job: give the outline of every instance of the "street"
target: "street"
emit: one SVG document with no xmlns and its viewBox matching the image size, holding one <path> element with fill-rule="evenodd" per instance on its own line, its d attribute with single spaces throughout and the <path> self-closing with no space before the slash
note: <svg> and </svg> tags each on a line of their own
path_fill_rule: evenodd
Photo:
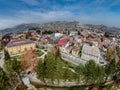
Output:
<svg viewBox="0 0 120 90">
<path fill-rule="evenodd" d="M 3 67 L 4 63 L 4 51 L 1 51 L 0 54 L 0 67 L 4 69 Z"/>
</svg>

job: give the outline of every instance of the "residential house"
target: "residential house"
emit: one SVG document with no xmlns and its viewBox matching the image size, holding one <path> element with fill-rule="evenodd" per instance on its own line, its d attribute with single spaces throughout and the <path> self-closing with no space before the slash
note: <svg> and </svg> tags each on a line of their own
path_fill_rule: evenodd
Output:
<svg viewBox="0 0 120 90">
<path fill-rule="evenodd" d="M 63 38 L 58 41 L 58 45 L 60 49 L 60 51 L 67 53 L 71 53 L 70 52 L 72 48 L 70 46 L 69 48 L 70 41 L 69 43 L 69 38 Z"/>
<path fill-rule="evenodd" d="M 58 46 L 62 47 L 63 46 L 67 44 L 69 40 L 69 38 L 65 37 L 67 38 L 61 38 L 58 42 Z"/>
<path fill-rule="evenodd" d="M 72 55 L 78 57 L 80 56 L 80 53 L 79 55 L 80 51 L 79 47 L 75 46 L 72 48 Z"/>
<path fill-rule="evenodd" d="M 70 36 L 78 35 L 78 31 L 70 31 Z"/>
</svg>

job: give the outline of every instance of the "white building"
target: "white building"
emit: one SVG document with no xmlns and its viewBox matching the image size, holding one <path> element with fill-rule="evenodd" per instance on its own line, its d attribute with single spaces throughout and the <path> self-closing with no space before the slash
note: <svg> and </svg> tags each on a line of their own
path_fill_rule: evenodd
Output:
<svg viewBox="0 0 120 90">
<path fill-rule="evenodd" d="M 70 31 L 70 36 L 78 35 L 78 31 Z"/>
<path fill-rule="evenodd" d="M 64 35 L 61 33 L 55 33 L 54 36 L 56 38 L 62 37 Z"/>
<path fill-rule="evenodd" d="M 93 60 L 97 63 L 99 63 L 100 59 L 100 55 L 101 57 L 100 52 L 100 51 L 98 47 L 96 46 L 92 46 L 85 44 L 84 43 L 82 50 L 81 60 L 82 59 L 87 61 L 92 60 Z"/>
</svg>

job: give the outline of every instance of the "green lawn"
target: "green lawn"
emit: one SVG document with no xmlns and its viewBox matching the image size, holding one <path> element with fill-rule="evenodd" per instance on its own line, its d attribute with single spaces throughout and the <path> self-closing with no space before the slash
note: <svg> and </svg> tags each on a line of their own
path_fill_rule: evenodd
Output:
<svg viewBox="0 0 120 90">
<path fill-rule="evenodd" d="M 41 46 L 42 47 L 36 46 L 37 49 L 45 49 L 45 47 Z"/>
<path fill-rule="evenodd" d="M 17 56 L 13 56 L 12 55 L 11 60 L 16 59 L 18 60 L 20 57 L 20 55 L 15 55 Z"/>
</svg>

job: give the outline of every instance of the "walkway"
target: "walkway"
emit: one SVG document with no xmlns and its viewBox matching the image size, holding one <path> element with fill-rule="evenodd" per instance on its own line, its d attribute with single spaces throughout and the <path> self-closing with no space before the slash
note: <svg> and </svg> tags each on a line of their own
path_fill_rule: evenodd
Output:
<svg viewBox="0 0 120 90">
<path fill-rule="evenodd" d="M 39 58 L 44 59 L 44 58 L 47 53 L 48 52 L 43 49 L 40 49 L 43 53 L 44 54 L 36 58 Z"/>
<path fill-rule="evenodd" d="M 4 51 L 1 51 L 0 54 L 0 67 L 4 69 L 3 64 L 4 66 Z"/>
</svg>

